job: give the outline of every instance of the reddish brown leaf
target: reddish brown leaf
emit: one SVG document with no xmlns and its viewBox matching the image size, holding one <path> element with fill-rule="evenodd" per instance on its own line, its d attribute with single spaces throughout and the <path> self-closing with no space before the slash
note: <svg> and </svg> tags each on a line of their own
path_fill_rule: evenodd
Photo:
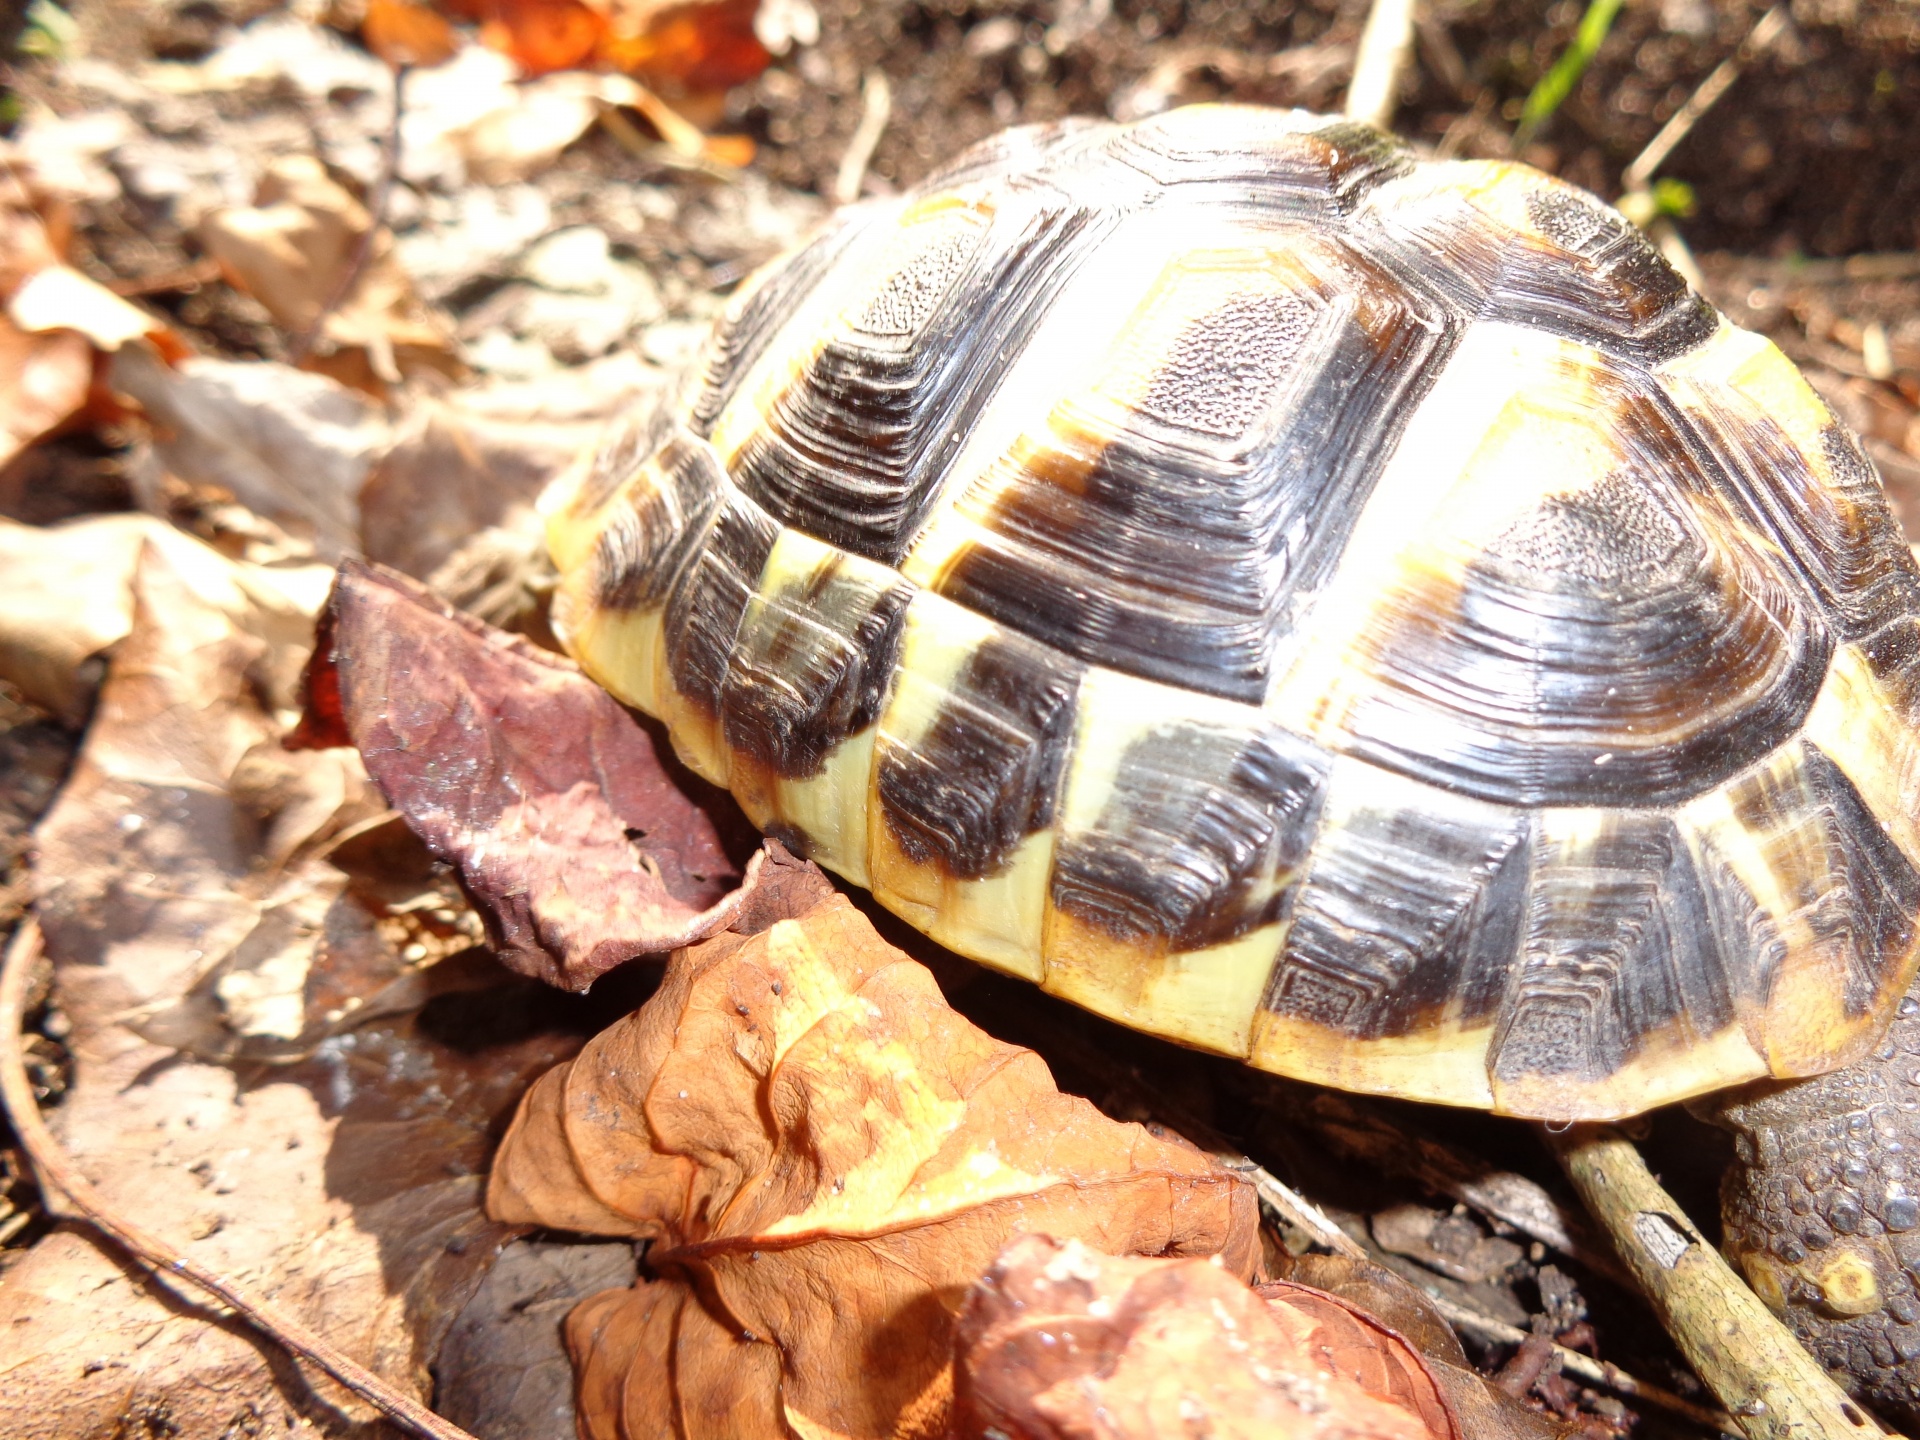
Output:
<svg viewBox="0 0 1920 1440">
<path fill-rule="evenodd" d="M 634 956 L 667 951 L 726 929 L 745 902 L 758 869 L 758 856 L 740 883 L 714 819 L 674 783 L 649 733 L 570 663 L 449 608 L 416 583 L 389 571 L 347 561 L 340 569 L 310 679 L 309 743 L 337 740 L 342 723 L 381 790 L 438 857 L 456 866 L 503 962 L 522 973 L 574 990 Z"/>
<path fill-rule="evenodd" d="M 362 27 L 362 37 L 370 50 L 387 64 L 396 68 L 410 66 L 436 66 L 450 59 L 459 47 L 446 17 L 431 9 L 405 0 L 368 0 Z"/>
<path fill-rule="evenodd" d="M 1393 1331 L 1328 1295 L 1295 1285 L 1267 1301 L 1220 1268 L 1205 1261 L 1109 1257 L 1038 1234 L 1014 1240 L 970 1293 L 958 1327 L 954 1437 L 1024 1440 L 1151 1440 L 1163 1436 L 1202 1434 L 1223 1440 L 1284 1435 L 1296 1440 L 1374 1437 L 1378 1440 L 1459 1440 L 1460 1432 L 1442 1389 L 1417 1352 Z"/>
<path fill-rule="evenodd" d="M 580 66 L 592 58 L 607 29 L 604 16 L 576 0 L 494 0 L 486 6 L 487 18 L 481 29 L 481 42 L 510 57 L 532 76 Z"/>
<path fill-rule="evenodd" d="M 995 1040 L 947 1007 L 928 970 L 885 943 L 846 898 L 836 895 L 756 936 L 725 935 L 676 957 L 655 999 L 534 1085 L 501 1148 L 489 1186 L 489 1210 L 498 1219 L 654 1240 L 646 1259 L 655 1279 L 587 1301 L 569 1319 L 568 1338 L 580 1375 L 581 1434 L 598 1437 L 940 1436 L 951 1400 L 952 1320 L 966 1289 L 1013 1234 L 1040 1228 L 1113 1252 L 1218 1256 L 1232 1273 L 1251 1267 L 1256 1226 L 1251 1186 L 1185 1142 L 1107 1119 L 1085 1101 L 1059 1093 L 1039 1056 Z"/>
</svg>

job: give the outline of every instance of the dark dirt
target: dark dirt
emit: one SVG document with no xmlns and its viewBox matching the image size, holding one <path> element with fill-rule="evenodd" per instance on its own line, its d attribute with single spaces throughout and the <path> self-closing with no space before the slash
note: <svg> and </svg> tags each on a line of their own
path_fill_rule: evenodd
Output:
<svg viewBox="0 0 1920 1440">
<path fill-rule="evenodd" d="M 1339 103 L 1365 6 L 1317 0 L 1257 3 L 1073 0 L 1004 6 L 949 0 L 819 0 L 822 40 L 735 94 L 731 113 L 767 144 L 763 165 L 783 182 L 826 191 L 861 115 L 861 77 L 876 66 L 893 82 L 893 117 L 871 163 L 876 178 L 908 185 L 957 148 L 1011 122 L 1121 113 L 1142 101 L 1148 80 L 1174 100 L 1236 99 L 1323 108 Z M 1920 11 L 1894 0 L 1799 0 L 1786 37 L 1748 71 L 1675 153 L 1663 172 L 1693 185 L 1700 209 L 1684 228 L 1697 249 L 1827 256 L 1914 248 L 1920 226 Z M 1613 198 L 1621 171 L 1714 67 L 1731 54 L 1767 7 L 1753 1 L 1662 0 L 1625 6 L 1591 69 L 1524 158 Z M 1522 99 L 1571 38 L 1583 5 L 1445 0 L 1428 7 L 1397 127 L 1409 138 L 1469 155 L 1507 155 Z M 1269 74 L 1272 58 L 1296 47 L 1317 47 L 1324 61 Z"/>
</svg>

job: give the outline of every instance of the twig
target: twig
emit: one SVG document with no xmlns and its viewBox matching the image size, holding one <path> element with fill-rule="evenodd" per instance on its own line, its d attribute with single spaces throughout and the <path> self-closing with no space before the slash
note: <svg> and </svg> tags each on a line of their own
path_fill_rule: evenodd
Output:
<svg viewBox="0 0 1920 1440">
<path fill-rule="evenodd" d="M 873 155 L 890 118 L 892 101 L 890 85 L 883 72 L 876 68 L 867 73 L 862 90 L 863 106 L 861 117 L 841 161 L 833 187 L 832 197 L 837 204 L 849 204 L 858 199 Z"/>
<path fill-rule="evenodd" d="M 210 1294 L 293 1355 L 308 1360 L 401 1427 L 426 1440 L 476 1440 L 471 1435 L 392 1386 L 303 1325 L 283 1315 L 246 1288 L 190 1258 L 120 1216 L 73 1165 L 44 1123 L 26 1072 L 21 1038 L 30 975 L 43 956 L 38 924 L 29 917 L 21 922 L 0 966 L 0 1100 L 34 1168 L 50 1210 L 75 1212 L 147 1267 L 164 1276 L 184 1280 Z"/>
<path fill-rule="evenodd" d="M 1681 1352 L 1751 1440 L 1863 1440 L 1883 1433 L 1745 1285 L 1653 1177 L 1634 1145 L 1610 1125 L 1576 1125 L 1561 1133 L 1545 1130 L 1547 1142 L 1591 1211 L 1604 1226 Z"/>
<path fill-rule="evenodd" d="M 1215 1150 L 1215 1161 L 1250 1178 L 1261 1203 L 1293 1227 L 1311 1236 L 1336 1254 L 1377 1263 L 1371 1253 L 1310 1201 L 1255 1162 L 1235 1152 Z M 1656 1406 L 1718 1432 L 1731 1430 L 1733 1421 L 1724 1413 L 1704 1407 L 1660 1387 L 1642 1381 L 1615 1366 L 1554 1343 L 1550 1352 L 1560 1360 L 1561 1371 L 1588 1384 Z M 1464 1306 L 1424 1286 L 1420 1291 L 1451 1326 L 1496 1343 L 1519 1345 L 1529 1340 L 1528 1333 Z"/>
<path fill-rule="evenodd" d="M 1415 0 L 1373 0 L 1360 41 L 1345 106 L 1345 115 L 1384 130 L 1390 129 L 1398 98 L 1399 81 L 1413 44 Z"/>
<path fill-rule="evenodd" d="M 350 295 L 371 257 L 378 236 L 381 230 L 401 161 L 405 82 L 411 66 L 394 65 L 392 117 L 384 145 L 382 170 L 367 204 L 368 222 L 350 254 L 347 263 L 310 324 L 289 349 L 289 362 L 297 366 L 307 359 L 320 337 L 326 321 Z"/>
<path fill-rule="evenodd" d="M 1735 1423 L 1725 1412 L 1702 1406 L 1668 1390 L 1644 1382 L 1613 1365 L 1554 1343 L 1550 1352 L 1559 1359 L 1561 1371 L 1591 1386 L 1603 1388 L 1666 1410 L 1716 1432 L 1731 1432 Z M 1421 1291 L 1452 1327 L 1495 1343 L 1521 1345 L 1530 1339 L 1528 1332 L 1482 1314 L 1439 1294 Z"/>
<path fill-rule="evenodd" d="M 1769 49 L 1787 24 L 1787 6 L 1778 4 L 1764 14 L 1730 57 L 1716 67 L 1622 174 L 1623 191 L 1632 193 L 1646 190 L 1656 170 L 1735 81 L 1744 66 Z"/>
</svg>

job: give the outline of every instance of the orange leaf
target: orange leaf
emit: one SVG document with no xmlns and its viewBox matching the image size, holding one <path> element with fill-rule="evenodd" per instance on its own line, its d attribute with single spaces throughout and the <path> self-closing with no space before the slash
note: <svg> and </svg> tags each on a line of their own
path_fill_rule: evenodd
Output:
<svg viewBox="0 0 1920 1440">
<path fill-rule="evenodd" d="M 1114 1440 L 1202 1434 L 1223 1440 L 1286 1436 L 1294 1440 L 1461 1440 L 1447 1397 L 1419 1354 L 1394 1332 L 1329 1296 L 1296 1285 L 1268 1301 L 1216 1266 L 1197 1260 L 1108 1257 L 1031 1234 L 1010 1244 L 970 1294 L 958 1327 L 956 1401 L 952 1434 L 959 1440 L 1067 1440 L 1096 1434 Z"/>
<path fill-rule="evenodd" d="M 1256 1222 L 1251 1187 L 1183 1141 L 1106 1119 L 1085 1101 L 1059 1093 L 1040 1057 L 991 1038 L 946 1006 L 928 971 L 884 942 L 846 898 L 836 895 L 752 938 L 729 934 L 677 955 L 656 998 L 534 1086 L 503 1145 L 490 1182 L 489 1210 L 496 1218 L 653 1239 L 647 1262 L 656 1278 L 582 1304 L 567 1325 L 580 1385 L 582 1435 L 611 1437 L 833 1435 L 871 1437 L 941 1434 L 951 1391 L 952 1325 L 964 1292 L 1011 1236 L 1037 1228 L 1113 1252 L 1219 1256 L 1236 1272 L 1251 1266 Z"/>
<path fill-rule="evenodd" d="M 403 0 L 368 0 L 362 26 L 362 37 L 369 49 L 384 62 L 395 68 L 414 66 L 432 67 L 443 63 L 453 56 L 458 47 L 456 38 L 446 17 L 430 8 Z"/>
<path fill-rule="evenodd" d="M 645 0 L 615 0 L 609 7 L 609 32 L 601 47 L 601 60 L 613 68 L 658 81 L 670 81 L 682 92 L 721 91 L 751 79 L 763 72 L 772 59 L 753 31 L 759 0 L 702 0 L 698 3 L 662 6 Z"/>
<path fill-rule="evenodd" d="M 532 76 L 577 67 L 591 60 L 606 31 L 605 17 L 577 0 L 498 0 L 489 7 L 489 17 L 480 32 L 482 42 L 512 58 Z"/>
</svg>

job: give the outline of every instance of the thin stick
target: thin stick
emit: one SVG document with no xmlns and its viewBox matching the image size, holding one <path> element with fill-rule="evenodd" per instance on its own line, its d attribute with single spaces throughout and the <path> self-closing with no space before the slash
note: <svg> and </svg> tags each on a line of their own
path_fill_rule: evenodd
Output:
<svg viewBox="0 0 1920 1440">
<path fill-rule="evenodd" d="M 1375 1263 L 1373 1256 L 1313 1203 L 1249 1158 L 1230 1151 L 1216 1151 L 1213 1158 L 1226 1167 L 1250 1178 L 1261 1203 L 1287 1222 L 1339 1255 Z M 1716 1431 L 1731 1431 L 1733 1422 L 1725 1413 L 1698 1405 L 1666 1389 L 1643 1382 L 1617 1367 L 1554 1343 L 1552 1349 L 1563 1371 L 1587 1384 L 1651 1404 Z M 1529 1339 L 1528 1333 L 1461 1305 L 1433 1290 L 1421 1286 L 1421 1292 L 1451 1325 L 1496 1343 L 1517 1345 Z"/>
<path fill-rule="evenodd" d="M 393 101 L 391 123 L 385 140 L 382 169 L 368 204 L 368 225 L 354 246 L 347 263 L 321 307 L 307 328 L 296 340 L 289 352 L 289 362 L 297 366 L 307 359 L 320 337 L 326 321 L 349 296 L 369 261 L 377 238 L 383 226 L 391 194 L 401 162 L 405 82 L 410 66 L 398 65 L 393 68 Z"/>
<path fill-rule="evenodd" d="M 858 199 L 870 162 L 891 115 L 891 89 L 884 73 L 876 68 L 867 73 L 863 87 L 863 110 L 860 120 L 844 154 L 835 179 L 832 198 L 839 204 L 849 204 Z"/>
<path fill-rule="evenodd" d="M 1786 5 L 1777 5 L 1764 14 L 1730 57 L 1716 67 L 1622 174 L 1622 189 L 1629 193 L 1645 190 L 1659 167 L 1736 80 L 1744 66 L 1768 50 L 1786 26 L 1788 14 Z"/>
<path fill-rule="evenodd" d="M 188 1257 L 121 1217 L 77 1170 L 44 1124 L 26 1071 L 21 1037 L 30 975 L 43 955 L 38 924 L 30 917 L 22 921 L 0 965 L 0 1100 L 35 1170 L 51 1211 L 73 1210 L 128 1253 L 161 1275 L 186 1281 L 216 1298 L 291 1354 L 306 1359 L 403 1428 L 427 1440 L 476 1440 L 470 1433 L 441 1418 L 411 1396 L 402 1393 L 305 1326 L 281 1314 L 250 1290 Z M 54 1192 L 68 1203 L 57 1207 Z"/>
<path fill-rule="evenodd" d="M 1575 1125 L 1561 1134 L 1545 1129 L 1547 1142 L 1590 1210 L 1604 1226 L 1673 1340 L 1751 1440 L 1875 1440 L 1884 1433 L 1839 1387 L 1734 1272 L 1654 1178 L 1634 1145 L 1610 1125 Z"/>
<path fill-rule="evenodd" d="M 1669 1411 L 1711 1430 L 1731 1433 L 1735 1422 L 1725 1412 L 1699 1405 L 1677 1394 L 1642 1381 L 1611 1364 L 1554 1343 L 1552 1353 L 1559 1359 L 1561 1370 L 1588 1385 L 1603 1388 Z M 1435 1293 L 1422 1290 L 1426 1297 L 1455 1329 L 1475 1334 L 1494 1343 L 1519 1345 L 1531 1338 L 1528 1333 Z"/>
<path fill-rule="evenodd" d="M 1345 106 L 1345 115 L 1384 130 L 1390 129 L 1398 98 L 1399 82 L 1413 43 L 1415 0 L 1373 0 L 1361 37 Z"/>
</svg>

